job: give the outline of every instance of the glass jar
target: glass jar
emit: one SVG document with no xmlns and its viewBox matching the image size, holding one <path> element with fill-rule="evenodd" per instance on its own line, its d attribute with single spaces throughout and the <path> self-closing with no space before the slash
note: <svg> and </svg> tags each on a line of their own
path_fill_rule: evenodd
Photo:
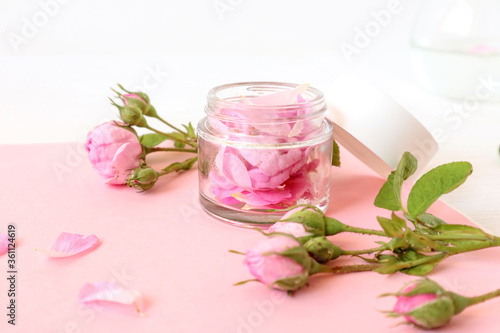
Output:
<svg viewBox="0 0 500 333">
<path fill-rule="evenodd" d="M 480 101 L 500 101 L 500 90 L 497 84 L 500 78 L 500 2 L 496 0 L 425 0 L 416 19 L 411 38 L 412 52 L 412 59 L 416 75 L 420 82 L 429 90 L 444 96 L 459 99 L 476 98 Z"/>
<path fill-rule="evenodd" d="M 203 208 L 207 213 L 223 221 L 242 226 L 267 226 L 280 219 L 286 213 L 278 210 L 300 204 L 309 204 L 325 210 L 329 204 L 330 174 L 333 146 L 333 127 L 331 122 L 324 118 L 326 104 L 322 92 L 307 85 L 299 86 L 295 84 L 271 82 L 247 82 L 218 86 L 209 91 L 205 110 L 207 115 L 198 123 L 199 149 L 199 179 L 200 201 Z"/>
</svg>

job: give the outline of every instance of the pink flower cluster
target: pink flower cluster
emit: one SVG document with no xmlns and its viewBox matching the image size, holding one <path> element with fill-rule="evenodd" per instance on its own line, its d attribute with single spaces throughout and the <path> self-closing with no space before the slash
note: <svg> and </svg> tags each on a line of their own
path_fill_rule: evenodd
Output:
<svg viewBox="0 0 500 333">
<path fill-rule="evenodd" d="M 311 184 L 308 173 L 315 170 L 320 162 L 316 159 L 307 163 L 310 149 L 270 150 L 246 149 L 238 149 L 222 146 L 216 158 L 216 164 L 217 170 L 211 170 L 210 177 L 212 184 L 212 192 L 225 204 L 235 204 L 243 202 L 252 207 L 272 206 L 276 205 L 293 206 L 301 197 L 312 196 L 308 191 Z"/>
</svg>

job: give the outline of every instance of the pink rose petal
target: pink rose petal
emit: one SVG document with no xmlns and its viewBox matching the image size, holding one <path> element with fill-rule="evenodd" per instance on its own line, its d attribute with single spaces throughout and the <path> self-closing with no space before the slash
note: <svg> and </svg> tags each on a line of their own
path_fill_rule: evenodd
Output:
<svg viewBox="0 0 500 333">
<path fill-rule="evenodd" d="M 224 156 L 223 172 L 233 183 L 239 186 L 246 188 L 251 188 L 251 180 L 246 167 L 244 163 L 236 156 L 227 152 Z"/>
<path fill-rule="evenodd" d="M 94 235 L 82 236 L 84 235 L 67 233 L 63 232 L 57 238 L 51 245 L 48 249 L 42 249 L 38 248 L 37 251 L 50 257 L 59 258 L 63 258 L 71 256 L 96 248 L 99 243 L 99 239 Z"/>
<path fill-rule="evenodd" d="M 8 235 L 6 234 L 0 234 L 0 256 L 8 252 L 8 246 L 9 242 L 8 239 Z"/>
<path fill-rule="evenodd" d="M 90 304 L 96 302 L 107 302 L 133 306 L 135 310 L 139 315 L 143 316 L 144 314 L 140 309 L 140 304 L 142 301 L 142 296 L 138 291 L 132 290 L 127 290 L 111 282 L 103 281 L 92 283 L 85 283 L 80 290 L 78 297 L 79 302 L 86 304 Z"/>
<path fill-rule="evenodd" d="M 257 97 L 251 99 L 252 104 L 259 105 L 269 106 L 288 105 L 296 103 L 297 99 L 297 96 L 301 94 L 307 90 L 310 84 L 302 84 L 293 89 L 266 95 Z"/>
</svg>

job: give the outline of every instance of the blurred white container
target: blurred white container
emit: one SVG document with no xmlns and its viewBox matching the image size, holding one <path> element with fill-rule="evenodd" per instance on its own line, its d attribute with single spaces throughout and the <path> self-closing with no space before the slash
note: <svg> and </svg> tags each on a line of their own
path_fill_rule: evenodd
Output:
<svg viewBox="0 0 500 333">
<path fill-rule="evenodd" d="M 412 49 L 412 59 L 415 72 L 419 80 L 427 89 L 446 97 L 462 99 L 469 98 L 476 98 L 480 101 L 500 101 L 500 1 L 496 0 L 427 0 L 422 6 L 415 22 L 411 39 Z"/>
</svg>

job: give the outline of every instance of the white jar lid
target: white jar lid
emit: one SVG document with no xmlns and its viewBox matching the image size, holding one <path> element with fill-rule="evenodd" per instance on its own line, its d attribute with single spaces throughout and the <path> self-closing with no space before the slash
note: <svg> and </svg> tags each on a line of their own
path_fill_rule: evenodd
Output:
<svg viewBox="0 0 500 333">
<path fill-rule="evenodd" d="M 341 75 L 325 94 L 331 118 L 334 124 L 334 138 L 341 145 L 383 177 L 386 178 L 397 166 L 401 157 L 405 151 L 409 151 L 417 158 L 420 170 L 428 163 L 438 150 L 438 144 L 431 134 L 415 117 L 399 104 L 387 95 L 367 82 L 351 75 Z"/>
</svg>

